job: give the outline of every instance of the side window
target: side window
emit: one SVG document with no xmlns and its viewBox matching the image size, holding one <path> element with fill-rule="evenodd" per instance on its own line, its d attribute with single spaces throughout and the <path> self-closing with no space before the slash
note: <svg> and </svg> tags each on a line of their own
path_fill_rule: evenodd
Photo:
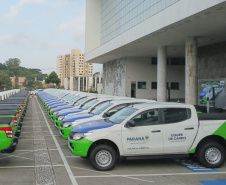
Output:
<svg viewBox="0 0 226 185">
<path fill-rule="evenodd" d="M 110 114 L 111 115 L 115 114 L 117 112 L 123 108 L 127 106 L 127 104 L 121 104 L 123 105 L 119 105 L 114 107 L 108 111 Z"/>
<path fill-rule="evenodd" d="M 105 102 L 102 102 L 94 106 L 93 109 L 95 109 L 99 107 L 103 104 L 107 102 L 108 101 L 103 101 Z"/>
<path fill-rule="evenodd" d="M 184 121 L 191 118 L 191 110 L 186 108 L 165 108 L 164 110 L 163 108 L 164 119 L 165 121 L 163 122 L 168 123 L 174 123 Z"/>
<path fill-rule="evenodd" d="M 142 113 L 139 114 L 133 118 L 133 120 L 135 123 L 135 127 L 142 126 L 147 126 L 159 124 L 159 118 L 158 109 L 151 109 L 153 110 L 146 111 Z"/>
</svg>

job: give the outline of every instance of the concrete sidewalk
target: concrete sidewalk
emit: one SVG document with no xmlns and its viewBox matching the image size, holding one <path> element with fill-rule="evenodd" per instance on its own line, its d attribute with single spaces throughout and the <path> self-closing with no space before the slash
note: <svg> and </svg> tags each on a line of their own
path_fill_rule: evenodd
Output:
<svg viewBox="0 0 226 185">
<path fill-rule="evenodd" d="M 59 151 L 55 143 L 52 135 L 49 130 L 47 124 L 51 124 L 51 122 L 49 123 L 43 114 L 38 102 L 35 97 L 30 99 L 25 117 L 23 123 L 21 134 L 19 138 L 19 143 L 15 152 L 11 154 L 0 154 L 0 184 L 20 185 L 32 185 L 30 184 L 43 185 L 47 184 L 49 185 L 53 185 L 57 184 L 62 185 L 71 185 L 72 183 L 70 179 L 63 161 L 60 155 Z"/>
</svg>

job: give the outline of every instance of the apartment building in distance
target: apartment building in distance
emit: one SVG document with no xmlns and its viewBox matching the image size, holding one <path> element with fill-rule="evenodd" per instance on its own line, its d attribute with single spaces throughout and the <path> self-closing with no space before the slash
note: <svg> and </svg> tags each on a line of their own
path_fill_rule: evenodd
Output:
<svg viewBox="0 0 226 185">
<path fill-rule="evenodd" d="M 88 78 L 93 76 L 93 64 L 87 63 L 85 62 L 85 58 L 83 53 L 81 53 L 81 50 L 76 49 L 72 49 L 70 54 L 60 55 L 57 56 L 57 74 L 58 76 L 61 80 L 61 86 L 64 86 L 65 89 L 68 89 L 73 90 L 78 89 L 82 91 L 87 91 L 87 90 L 92 82 L 87 82 L 88 80 L 80 80 L 80 78 Z M 79 77 L 79 82 L 81 81 L 81 82 L 82 83 L 78 83 L 78 79 Z M 81 84 L 82 88 L 78 88 Z"/>
<path fill-rule="evenodd" d="M 12 87 L 15 88 L 20 89 L 24 89 L 27 88 L 23 86 L 24 80 L 25 82 L 26 77 L 19 77 L 13 76 L 15 77 L 10 77 L 10 78 L 12 82 Z"/>
</svg>

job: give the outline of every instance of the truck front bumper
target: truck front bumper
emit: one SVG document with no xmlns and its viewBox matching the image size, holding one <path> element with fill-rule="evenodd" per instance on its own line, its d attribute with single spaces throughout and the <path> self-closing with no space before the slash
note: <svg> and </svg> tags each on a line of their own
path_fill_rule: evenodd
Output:
<svg viewBox="0 0 226 185">
<path fill-rule="evenodd" d="M 93 142 L 84 138 L 80 140 L 75 141 L 75 140 L 72 139 L 72 140 L 68 138 L 68 146 L 72 153 L 77 156 L 87 157 L 88 153 L 88 151 Z"/>
<path fill-rule="evenodd" d="M 61 136 L 65 139 L 68 139 L 68 137 L 73 127 L 74 126 L 70 126 L 66 128 L 62 127 L 60 127 L 59 131 L 60 129 L 60 132 Z"/>
</svg>

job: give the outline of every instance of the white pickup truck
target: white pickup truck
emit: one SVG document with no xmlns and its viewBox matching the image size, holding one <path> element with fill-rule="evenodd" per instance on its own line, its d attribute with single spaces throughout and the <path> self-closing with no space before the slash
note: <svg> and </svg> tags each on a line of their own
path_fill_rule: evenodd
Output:
<svg viewBox="0 0 226 185">
<path fill-rule="evenodd" d="M 103 171 L 112 169 L 120 157 L 141 156 L 160 156 L 165 155 L 170 156 L 175 154 L 180 155 L 196 155 L 200 163 L 206 167 L 216 168 L 221 166 L 225 160 L 226 138 L 226 114 L 222 113 L 207 114 L 197 114 L 194 106 L 190 105 L 175 103 L 146 103 L 142 104 L 137 104 L 123 109 L 116 113 L 108 119 L 102 120 L 97 120 L 85 122 L 77 125 L 71 130 L 68 140 L 68 145 L 72 153 L 75 155 L 89 158 L 91 164 L 95 169 Z"/>
</svg>

